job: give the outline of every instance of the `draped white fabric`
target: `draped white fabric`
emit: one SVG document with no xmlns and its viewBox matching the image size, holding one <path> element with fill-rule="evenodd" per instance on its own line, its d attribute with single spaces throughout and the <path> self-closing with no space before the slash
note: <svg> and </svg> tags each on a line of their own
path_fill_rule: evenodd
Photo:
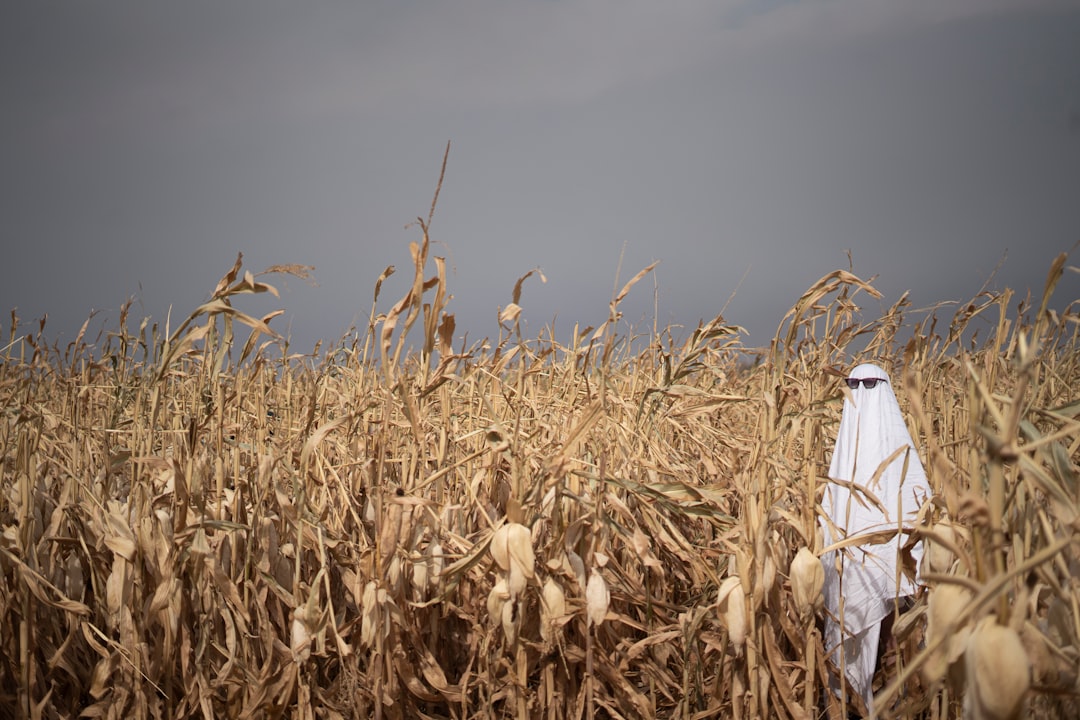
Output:
<svg viewBox="0 0 1080 720">
<path fill-rule="evenodd" d="M 858 535 L 912 527 L 918 510 L 931 493 L 922 463 L 919 459 L 887 374 L 875 364 L 862 364 L 853 369 L 848 377 L 881 379 L 872 389 L 860 384 L 846 400 L 829 472 L 830 481 L 823 498 L 823 508 L 829 517 L 823 522 L 826 545 Z M 853 690 L 864 698 L 868 708 L 872 703 L 871 683 L 875 669 L 880 625 L 896 598 L 914 593 L 914 583 L 899 570 L 899 552 L 907 537 L 898 533 L 884 543 L 862 542 L 821 556 L 825 571 L 826 649 L 835 649 L 834 660 L 843 667 Z M 921 553 L 921 542 L 912 552 L 917 566 Z M 883 466 L 899 450 L 899 454 Z"/>
</svg>

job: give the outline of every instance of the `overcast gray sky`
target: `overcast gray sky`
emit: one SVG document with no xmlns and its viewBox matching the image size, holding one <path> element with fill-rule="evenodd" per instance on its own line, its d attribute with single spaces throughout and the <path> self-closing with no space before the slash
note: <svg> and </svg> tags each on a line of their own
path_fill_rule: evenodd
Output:
<svg viewBox="0 0 1080 720">
<path fill-rule="evenodd" d="M 637 285 L 624 306 L 627 322 L 658 324 L 690 327 L 717 314 L 734 292 L 724 317 L 749 329 L 748 346 L 767 344 L 787 308 L 818 278 L 853 259 L 855 274 L 876 279 L 885 299 L 862 304 L 868 320 L 910 289 L 915 306 L 971 298 L 1006 257 L 991 286 L 1040 293 L 1051 259 L 1080 241 L 1080 3 L 1057 0 L 505 0 L 318 2 L 51 2 L 8 3 L 0 13 L 0 313 L 16 309 L 25 326 L 48 312 L 47 336 L 65 345 L 93 309 L 113 328 L 124 300 L 135 296 L 134 315 L 179 321 L 200 304 L 240 251 L 252 272 L 280 262 L 313 265 L 317 288 L 296 279 L 270 279 L 283 293 L 245 304 L 250 312 L 288 311 L 271 324 L 303 351 L 366 323 L 375 281 L 387 264 L 399 268 L 380 301 L 383 311 L 399 298 L 410 278 L 408 244 L 420 235 L 406 224 L 428 211 L 446 141 L 453 144 L 433 229 L 433 254 L 446 256 L 459 332 L 474 340 L 498 333 L 496 317 L 520 275 L 539 267 L 549 282 L 526 281 L 521 304 L 528 337 L 555 319 L 558 332 L 603 321 L 622 261 L 620 283 L 656 259 L 655 277 Z M 1080 275 L 1068 272 L 1057 294 L 1059 306 L 1080 296 Z"/>
</svg>

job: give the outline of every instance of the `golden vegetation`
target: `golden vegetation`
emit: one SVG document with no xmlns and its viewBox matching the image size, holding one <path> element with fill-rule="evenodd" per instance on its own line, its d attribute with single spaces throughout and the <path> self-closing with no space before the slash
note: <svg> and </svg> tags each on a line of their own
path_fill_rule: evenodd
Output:
<svg viewBox="0 0 1080 720">
<path fill-rule="evenodd" d="M 377 288 L 369 326 L 321 356 L 291 356 L 270 322 L 235 309 L 236 294 L 274 292 L 236 264 L 178 330 L 120 328 L 91 349 L 81 337 L 64 351 L 47 345 L 42 329 L 21 339 L 13 316 L 0 373 L 0 447 L 0 715 L 7 717 L 297 717 L 344 718 L 817 717 L 849 709 L 825 690 L 830 669 L 821 646 L 816 507 L 841 409 L 841 380 L 852 363 L 870 359 L 889 369 L 938 497 L 925 509 L 931 630 L 926 632 L 927 592 L 899 618 L 878 674 L 880 717 L 947 717 L 1009 717 L 1018 702 L 1039 717 L 1074 715 L 1080 654 L 1080 491 L 1078 487 L 1080 358 L 1075 307 L 1056 314 L 1047 303 L 1066 258 L 1055 261 L 1042 303 L 1017 302 L 1010 291 L 979 295 L 947 321 L 931 316 L 907 326 L 903 298 L 880 319 L 863 323 L 855 300 L 878 292 L 848 272 L 836 271 L 813 285 L 785 317 L 770 348 L 755 353 L 741 347 L 738 328 L 716 317 L 676 347 L 668 330 L 640 351 L 618 334 L 619 304 L 648 268 L 613 298 L 605 325 L 578 333 L 569 346 L 520 336 L 520 279 L 496 340 L 455 350 L 442 259 L 428 259 L 428 222 L 419 222 L 424 239 L 412 247 L 414 281 L 406 296 L 381 313 Z M 1021 646 L 1032 665 L 994 662 Z M 998 691 L 974 696 L 969 678 Z M 966 628 L 978 641 L 950 645 Z"/>
</svg>

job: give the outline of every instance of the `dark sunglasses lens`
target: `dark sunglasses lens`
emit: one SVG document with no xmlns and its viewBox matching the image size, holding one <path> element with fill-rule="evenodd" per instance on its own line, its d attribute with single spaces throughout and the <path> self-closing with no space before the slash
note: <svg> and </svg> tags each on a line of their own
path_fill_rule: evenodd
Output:
<svg viewBox="0 0 1080 720">
<path fill-rule="evenodd" d="M 873 389 L 879 381 L 876 379 L 863 379 L 862 381 L 864 385 L 867 389 Z"/>
<path fill-rule="evenodd" d="M 846 381 L 847 384 L 850 389 L 854 390 L 858 388 L 860 381 L 859 379 L 848 378 Z"/>
</svg>

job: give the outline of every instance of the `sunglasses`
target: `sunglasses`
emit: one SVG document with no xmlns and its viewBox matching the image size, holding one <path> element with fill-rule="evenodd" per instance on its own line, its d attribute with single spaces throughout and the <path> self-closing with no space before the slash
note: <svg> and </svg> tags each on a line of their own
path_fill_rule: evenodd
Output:
<svg viewBox="0 0 1080 720">
<path fill-rule="evenodd" d="M 874 378 L 847 378 L 845 381 L 850 389 L 857 390 L 861 382 L 866 389 L 873 389 L 880 382 L 885 384 L 886 379 Z"/>
</svg>

